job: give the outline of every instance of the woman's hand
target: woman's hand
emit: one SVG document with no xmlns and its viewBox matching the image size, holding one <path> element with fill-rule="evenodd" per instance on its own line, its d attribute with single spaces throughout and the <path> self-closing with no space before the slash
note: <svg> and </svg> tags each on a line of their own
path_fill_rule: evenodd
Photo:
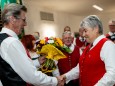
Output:
<svg viewBox="0 0 115 86">
<path fill-rule="evenodd" d="M 41 66 L 46 60 L 46 57 L 47 56 L 43 55 L 39 57 L 38 60 Z"/>
</svg>

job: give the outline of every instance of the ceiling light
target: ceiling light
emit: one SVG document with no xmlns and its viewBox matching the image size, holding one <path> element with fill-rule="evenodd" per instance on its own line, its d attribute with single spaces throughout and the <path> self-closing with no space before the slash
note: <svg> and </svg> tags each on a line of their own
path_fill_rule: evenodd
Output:
<svg viewBox="0 0 115 86">
<path fill-rule="evenodd" d="M 93 5 L 94 8 L 100 11 L 102 11 L 104 10 L 100 7 L 96 5 Z"/>
</svg>

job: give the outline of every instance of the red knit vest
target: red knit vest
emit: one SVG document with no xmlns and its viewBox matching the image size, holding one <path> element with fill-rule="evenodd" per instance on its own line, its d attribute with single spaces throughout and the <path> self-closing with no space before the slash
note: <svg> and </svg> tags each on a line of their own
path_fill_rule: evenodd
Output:
<svg viewBox="0 0 115 86">
<path fill-rule="evenodd" d="M 76 37 L 76 45 L 79 47 L 85 46 L 86 41 L 83 42 L 79 40 L 79 36 L 77 39 Z"/>
<path fill-rule="evenodd" d="M 93 86 L 102 78 L 105 73 L 106 72 L 104 63 L 101 59 L 100 54 L 101 49 L 103 45 L 107 40 L 107 38 L 103 38 L 103 39 L 99 41 L 100 42 L 89 51 L 87 50 L 89 50 L 89 46 L 87 46 L 82 55 L 80 58 L 79 64 L 80 68 L 80 85 L 83 86 Z"/>
</svg>

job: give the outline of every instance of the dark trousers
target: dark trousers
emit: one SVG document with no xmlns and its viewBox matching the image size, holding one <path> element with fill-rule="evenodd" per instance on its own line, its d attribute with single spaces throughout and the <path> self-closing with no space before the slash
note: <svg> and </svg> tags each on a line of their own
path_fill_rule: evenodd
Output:
<svg viewBox="0 0 115 86">
<path fill-rule="evenodd" d="M 66 84 L 63 85 L 65 86 L 81 86 L 79 84 L 79 80 L 77 79 L 78 80 L 73 80 L 69 82 Z"/>
</svg>

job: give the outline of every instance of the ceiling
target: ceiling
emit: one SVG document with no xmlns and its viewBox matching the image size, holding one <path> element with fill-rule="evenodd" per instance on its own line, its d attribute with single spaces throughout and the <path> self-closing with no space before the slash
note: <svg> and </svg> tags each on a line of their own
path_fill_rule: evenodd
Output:
<svg viewBox="0 0 115 86">
<path fill-rule="evenodd" d="M 115 12 L 115 0 L 29 0 L 33 2 L 34 1 L 36 5 L 37 5 L 44 8 L 50 9 L 56 11 L 69 13 L 75 15 L 81 15 L 79 16 L 83 15 L 83 16 L 91 14 L 101 14 L 105 13 L 104 14 L 108 13 Z M 103 8 L 105 10 L 101 12 L 92 7 L 92 5 L 93 5 L 95 4 Z"/>
</svg>

